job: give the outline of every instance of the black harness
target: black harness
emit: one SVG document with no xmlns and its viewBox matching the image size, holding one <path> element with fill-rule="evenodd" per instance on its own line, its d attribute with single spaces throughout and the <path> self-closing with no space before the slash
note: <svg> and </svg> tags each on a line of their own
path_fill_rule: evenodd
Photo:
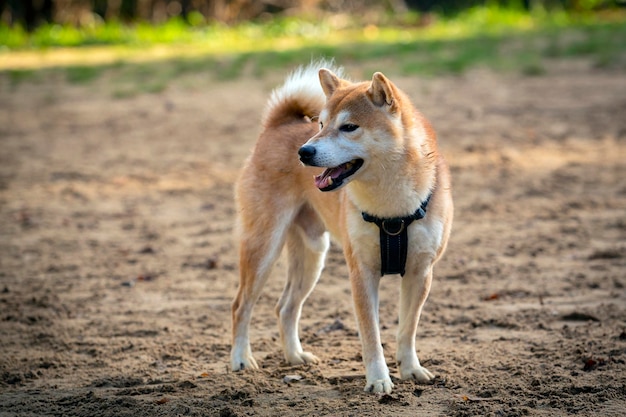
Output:
<svg viewBox="0 0 626 417">
<path fill-rule="evenodd" d="M 405 273 L 408 244 L 408 227 L 413 221 L 425 218 L 427 206 L 432 195 L 432 193 L 412 215 L 405 217 L 385 218 L 381 218 L 362 212 L 363 219 L 368 222 L 374 223 L 379 227 L 380 237 L 381 271 L 381 276 L 388 274 L 400 274 L 402 277 Z"/>
</svg>

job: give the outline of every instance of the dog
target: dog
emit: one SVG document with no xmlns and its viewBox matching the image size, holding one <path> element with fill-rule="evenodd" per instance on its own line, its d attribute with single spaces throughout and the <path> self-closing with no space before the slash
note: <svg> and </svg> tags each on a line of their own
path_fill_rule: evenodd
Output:
<svg viewBox="0 0 626 417">
<path fill-rule="evenodd" d="M 284 356 L 289 365 L 318 363 L 318 358 L 302 348 L 298 333 L 302 305 L 320 277 L 331 235 L 342 247 L 348 268 L 366 375 L 366 391 L 389 394 L 394 387 L 384 356 L 379 329 L 378 292 L 381 275 L 402 273 L 396 358 L 401 379 L 411 379 L 424 383 L 433 379 L 434 375 L 421 365 L 415 350 L 416 331 L 422 309 L 430 290 L 434 266 L 445 250 L 451 230 L 453 207 L 449 169 L 438 149 L 434 130 L 405 94 L 380 72 L 374 73 L 370 82 L 352 82 L 343 78 L 343 71 L 331 62 L 317 62 L 296 70 L 271 94 L 262 122 L 262 132 L 234 188 L 238 214 L 240 282 L 232 307 L 232 337 L 231 366 L 234 371 L 258 368 L 249 342 L 249 327 L 254 306 L 277 258 L 286 244 L 288 255 L 288 275 L 286 285 L 276 307 Z"/>
</svg>

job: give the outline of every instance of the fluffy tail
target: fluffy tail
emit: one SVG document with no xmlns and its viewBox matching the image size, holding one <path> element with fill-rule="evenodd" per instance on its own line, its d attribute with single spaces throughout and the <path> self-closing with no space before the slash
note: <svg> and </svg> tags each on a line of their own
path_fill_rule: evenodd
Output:
<svg viewBox="0 0 626 417">
<path fill-rule="evenodd" d="M 268 101 L 262 121 L 265 128 L 275 127 L 288 122 L 306 117 L 312 119 L 318 116 L 326 100 L 318 78 L 318 72 L 320 68 L 328 68 L 340 77 L 343 77 L 343 69 L 334 65 L 333 61 L 321 60 L 313 62 L 305 67 L 299 67 L 288 76 L 284 84 L 273 91 Z"/>
</svg>

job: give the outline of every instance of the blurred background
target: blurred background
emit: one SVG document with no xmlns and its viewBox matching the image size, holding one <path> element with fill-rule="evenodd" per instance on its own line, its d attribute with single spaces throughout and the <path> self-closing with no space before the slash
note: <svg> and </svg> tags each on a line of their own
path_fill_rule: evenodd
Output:
<svg viewBox="0 0 626 417">
<path fill-rule="evenodd" d="M 67 71 L 69 80 L 84 81 L 96 78 L 106 69 L 139 73 L 136 85 L 142 85 L 146 71 L 157 71 L 136 65 L 138 61 L 167 62 L 166 70 L 151 78 L 151 85 L 140 89 L 156 93 L 166 87 L 168 80 L 183 73 L 209 70 L 219 79 L 234 79 L 242 75 L 263 76 L 268 68 L 288 67 L 322 56 L 339 57 L 343 65 L 354 64 L 369 72 L 376 60 L 392 58 L 391 71 L 404 75 L 422 75 L 458 74 L 477 66 L 532 75 L 545 73 L 547 59 L 584 57 L 600 68 L 625 68 L 626 0 L 357 0 L 330 1 L 322 0 L 0 0 L 0 71 L 7 71 L 13 81 L 33 75 L 29 71 L 61 67 Z"/>
<path fill-rule="evenodd" d="M 330 13 L 351 13 L 369 17 L 413 11 L 424 13 L 433 13 L 452 14 L 477 6 L 509 6 L 520 7 L 529 12 L 533 8 L 559 9 L 579 12 L 584 11 L 596 11 L 617 6 L 625 2 L 618 0 L 501 0 L 497 1 L 475 0 L 344 0 L 336 1 L 314 0 L 1 0 L 0 7 L 3 22 L 10 24 L 18 24 L 32 31 L 39 25 L 48 23 L 71 24 L 81 26 L 107 21 L 121 21 L 125 22 L 148 21 L 154 23 L 161 23 L 173 18 L 180 18 L 190 24 L 214 22 L 233 23 L 251 19 L 270 19 L 275 16 L 296 15 L 304 15 L 323 16 Z"/>
</svg>

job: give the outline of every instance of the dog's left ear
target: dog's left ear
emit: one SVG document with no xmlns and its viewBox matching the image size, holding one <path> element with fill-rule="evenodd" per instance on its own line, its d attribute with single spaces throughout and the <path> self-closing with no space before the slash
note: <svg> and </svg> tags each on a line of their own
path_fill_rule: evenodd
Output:
<svg viewBox="0 0 626 417">
<path fill-rule="evenodd" d="M 380 71 L 373 74 L 371 85 L 367 92 L 372 102 L 377 106 L 381 107 L 385 105 L 390 106 L 390 110 L 394 110 L 397 106 L 392 88 L 391 83 Z"/>
</svg>

